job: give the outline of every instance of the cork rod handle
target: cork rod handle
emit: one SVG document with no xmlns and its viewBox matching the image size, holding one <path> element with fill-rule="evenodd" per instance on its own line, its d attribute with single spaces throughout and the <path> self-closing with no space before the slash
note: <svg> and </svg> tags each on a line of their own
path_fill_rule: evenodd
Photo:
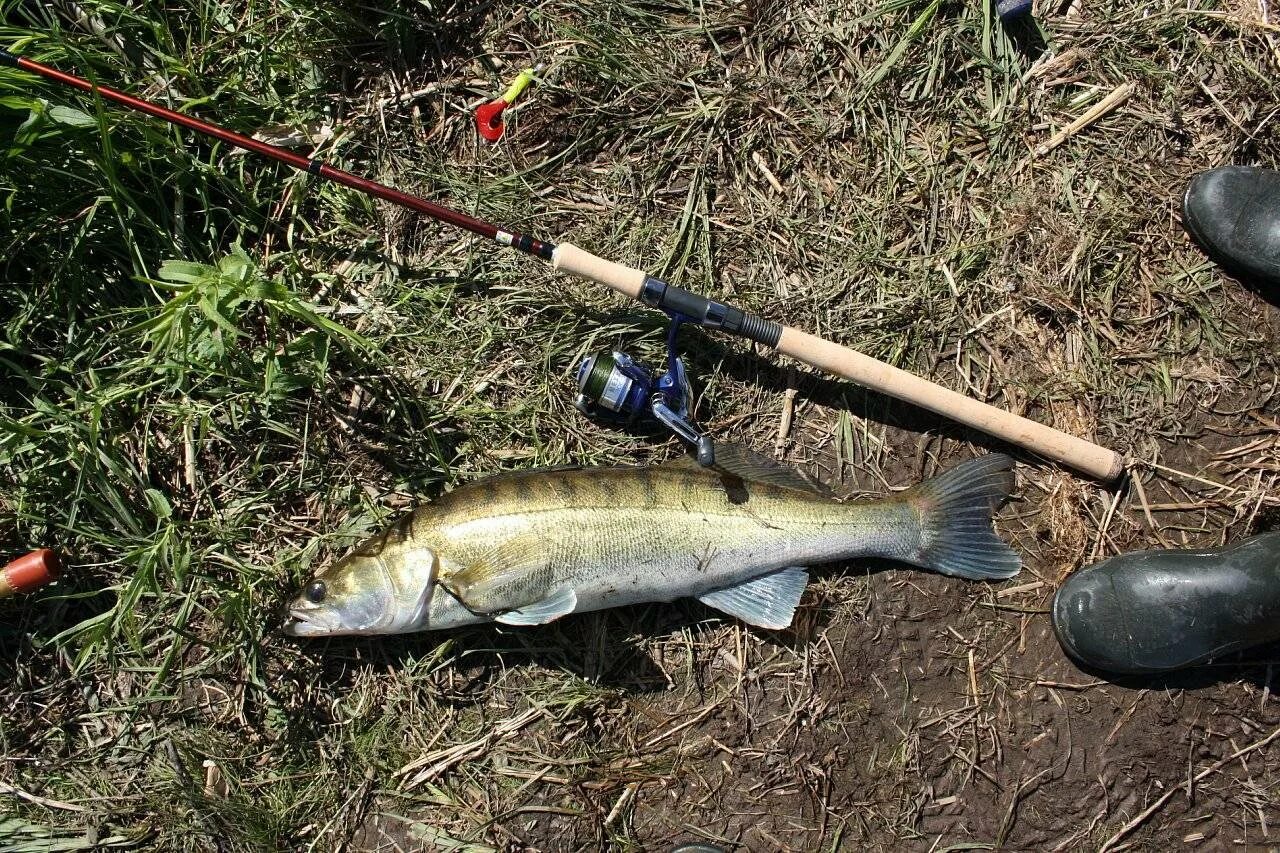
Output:
<svg viewBox="0 0 1280 853">
<path fill-rule="evenodd" d="M 562 242 L 557 245 L 552 257 L 552 263 L 554 268 L 607 286 L 631 298 L 639 298 L 644 283 L 647 276 L 643 271 L 601 258 L 574 245 Z"/>
<path fill-rule="evenodd" d="M 1071 467 L 1098 480 L 1109 483 L 1116 481 L 1124 471 L 1124 459 L 1118 453 L 1082 439 L 966 396 L 848 348 L 790 327 L 784 327 L 776 350 L 798 360 L 871 389 L 918 406 Z"/>
</svg>

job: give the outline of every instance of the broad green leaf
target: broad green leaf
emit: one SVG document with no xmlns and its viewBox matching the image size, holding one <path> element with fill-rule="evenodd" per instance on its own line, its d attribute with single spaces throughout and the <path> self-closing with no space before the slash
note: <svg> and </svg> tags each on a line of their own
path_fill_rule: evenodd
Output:
<svg viewBox="0 0 1280 853">
<path fill-rule="evenodd" d="M 77 127 L 93 127 L 97 125 L 96 119 L 80 110 L 65 105 L 56 105 L 48 108 L 47 113 L 52 121 L 62 124 Z"/>
</svg>

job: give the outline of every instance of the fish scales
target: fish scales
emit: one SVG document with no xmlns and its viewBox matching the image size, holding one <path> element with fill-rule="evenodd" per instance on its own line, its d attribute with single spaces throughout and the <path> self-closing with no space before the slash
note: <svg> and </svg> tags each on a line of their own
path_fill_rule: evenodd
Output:
<svg viewBox="0 0 1280 853">
<path fill-rule="evenodd" d="M 622 468 L 511 475 L 492 480 L 484 490 L 458 489 L 419 511 L 429 518 L 432 533 L 425 543 L 452 557 L 455 567 L 484 565 L 493 558 L 495 544 L 517 538 L 529 542 L 523 551 L 538 568 L 511 581 L 515 597 L 560 582 L 573 583 L 583 605 L 614 606 L 651 599 L 655 579 L 668 588 L 667 600 L 710 586 L 723 586 L 746 562 L 761 572 L 801 562 L 820 562 L 862 551 L 909 548 L 909 508 L 892 502 L 858 507 L 837 503 L 827 498 L 759 483 L 748 484 L 746 502 L 733 503 L 718 474 L 696 470 Z M 530 499 L 522 499 L 519 483 L 535 482 Z M 442 580 L 452 574 L 445 565 Z"/>
<path fill-rule="evenodd" d="M 807 575 L 794 567 L 870 555 L 893 558 L 968 577 L 1001 577 L 1017 571 L 1017 558 L 991 531 L 991 512 L 1011 487 L 1010 459 L 993 454 L 908 492 L 875 502 L 845 503 L 766 478 L 683 465 L 538 471 L 502 475 L 459 488 L 416 510 L 409 518 L 316 577 L 323 587 L 364 602 L 346 607 L 366 622 L 331 616 L 339 604 L 295 602 L 293 632 L 301 635 L 419 630 L 490 620 L 532 625 L 574 612 L 692 595 L 762 626 L 789 619 Z"/>
</svg>

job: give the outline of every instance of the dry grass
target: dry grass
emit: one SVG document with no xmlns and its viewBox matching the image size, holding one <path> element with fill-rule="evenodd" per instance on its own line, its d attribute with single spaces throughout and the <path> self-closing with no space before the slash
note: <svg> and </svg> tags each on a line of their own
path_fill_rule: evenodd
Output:
<svg viewBox="0 0 1280 853">
<path fill-rule="evenodd" d="M 890 2 L 876 8 L 807 2 L 287 5 L 88 2 L 41 12 L 8 2 L 4 43 L 35 33 L 30 50 L 175 102 L 240 129 L 328 124 L 325 159 L 552 239 L 564 238 L 1134 455 L 1136 484 L 1120 495 L 1031 463 L 1001 528 L 1029 565 L 1005 590 L 884 566 L 834 566 L 813 585 L 792 631 L 756 632 L 690 602 L 584 615 L 534 631 L 483 629 L 377 640 L 293 643 L 274 631 L 279 604 L 307 573 L 413 502 L 488 472 L 544 464 L 659 460 L 676 447 L 587 422 L 572 408 L 572 375 L 582 354 L 615 343 L 652 360 L 663 345 L 659 318 L 517 256 L 344 192 L 182 139 L 135 116 L 101 114 L 67 91 L 39 90 L 49 102 L 84 108 L 90 126 L 23 122 L 31 81 L 3 72 L 7 143 L 6 277 L 15 296 L 4 309 L 0 531 L 11 552 L 47 542 L 72 554 L 75 572 L 50 592 L 0 606 L 0 849 L 657 850 L 694 838 L 744 850 L 1066 849 L 1273 844 L 1280 818 L 1273 745 L 1272 648 L 1172 679 L 1112 683 L 1079 673 L 1061 656 L 1044 612 L 1053 590 L 1072 570 L 1123 550 L 1231 541 L 1276 524 L 1280 465 L 1276 308 L 1211 265 L 1180 230 L 1179 195 L 1194 172 L 1229 162 L 1280 166 L 1280 16 L 1264 4 L 1042 4 L 1038 31 L 1005 32 L 979 4 Z M 983 437 L 710 334 L 684 333 L 704 424 L 851 490 L 884 493 L 994 444 Z M 238 302 L 225 280 L 200 279 L 241 335 L 232 341 L 204 314 L 181 315 L 154 281 L 168 258 L 217 263 L 239 242 L 281 299 Z M 478 145 L 468 111 L 533 60 L 549 65 L 497 146 Z M 1034 151 L 1119 89 L 1119 104 L 1038 157 Z"/>
</svg>

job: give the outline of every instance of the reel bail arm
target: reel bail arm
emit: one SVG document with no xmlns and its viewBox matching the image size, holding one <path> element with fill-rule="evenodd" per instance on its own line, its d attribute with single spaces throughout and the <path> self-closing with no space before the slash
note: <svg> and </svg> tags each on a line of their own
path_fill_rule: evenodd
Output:
<svg viewBox="0 0 1280 853">
<path fill-rule="evenodd" d="M 676 341 L 680 325 L 685 322 L 698 323 L 696 319 L 665 308 L 671 320 L 667 335 L 667 370 L 659 376 L 621 351 L 605 350 L 590 356 L 580 365 L 578 375 L 579 393 L 575 401 L 577 408 L 590 417 L 621 422 L 656 421 L 695 448 L 698 463 L 708 468 L 716 463 L 713 440 L 694 424 L 689 413 L 690 387 L 684 365 L 676 354 Z"/>
</svg>

